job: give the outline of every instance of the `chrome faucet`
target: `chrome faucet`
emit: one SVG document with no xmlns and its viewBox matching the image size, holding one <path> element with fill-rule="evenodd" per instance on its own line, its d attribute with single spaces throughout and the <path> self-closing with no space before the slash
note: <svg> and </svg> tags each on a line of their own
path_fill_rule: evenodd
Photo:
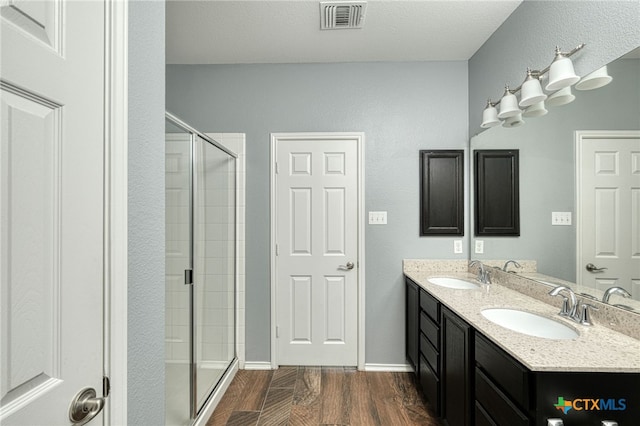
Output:
<svg viewBox="0 0 640 426">
<path fill-rule="evenodd" d="M 509 272 L 508 269 L 509 264 L 513 264 L 516 268 L 521 268 L 521 266 L 517 261 L 513 260 L 510 260 L 506 261 L 502 269 L 502 271 L 507 272 Z M 512 271 L 511 271 L 512 273 L 514 272 Z"/>
<path fill-rule="evenodd" d="M 631 295 L 628 291 L 623 288 L 615 286 L 607 289 L 604 294 L 602 300 L 602 302 L 607 303 L 609 303 L 609 299 L 612 294 L 619 294 L 625 298 L 627 298 L 631 297 Z"/>
<path fill-rule="evenodd" d="M 575 321 L 577 320 L 578 301 L 574 292 L 569 288 L 565 286 L 557 286 L 548 293 L 549 295 L 554 296 L 560 295 L 563 299 L 563 304 L 559 315 L 567 317 Z M 568 293 L 570 300 L 565 296 L 560 294 L 563 290 Z"/>
<path fill-rule="evenodd" d="M 565 286 L 557 286 L 549 292 L 549 295 L 554 296 L 560 295 L 563 299 L 562 307 L 559 315 L 567 317 L 573 321 L 586 326 L 592 325 L 590 317 L 590 310 L 600 310 L 595 306 L 588 303 L 584 303 L 580 304 L 574 292 L 569 288 Z M 561 294 L 563 291 L 569 294 L 569 298 Z"/>
<path fill-rule="evenodd" d="M 477 280 L 484 284 L 491 284 L 490 274 L 489 272 L 481 261 L 477 260 L 474 260 L 469 263 L 469 267 L 472 267 L 477 265 L 479 269 Z"/>
</svg>

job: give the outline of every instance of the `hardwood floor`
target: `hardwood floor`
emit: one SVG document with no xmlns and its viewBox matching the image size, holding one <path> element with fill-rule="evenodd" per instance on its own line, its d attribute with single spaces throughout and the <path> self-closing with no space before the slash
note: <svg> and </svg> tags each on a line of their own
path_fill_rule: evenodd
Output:
<svg viewBox="0 0 640 426">
<path fill-rule="evenodd" d="M 362 372 L 349 368 L 317 367 L 282 367 L 278 370 L 264 371 L 239 370 L 206 426 L 217 426 L 221 425 L 238 426 L 286 425 L 300 426 L 337 425 L 368 426 L 442 425 L 419 395 L 411 373 Z"/>
</svg>

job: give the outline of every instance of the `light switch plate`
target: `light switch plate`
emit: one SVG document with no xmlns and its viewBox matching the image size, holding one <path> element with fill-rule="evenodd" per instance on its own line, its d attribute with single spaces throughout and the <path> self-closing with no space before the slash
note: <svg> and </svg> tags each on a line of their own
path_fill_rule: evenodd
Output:
<svg viewBox="0 0 640 426">
<path fill-rule="evenodd" d="M 484 252 L 484 241 L 482 240 L 475 240 L 475 253 L 478 254 L 483 254 Z"/>
<path fill-rule="evenodd" d="M 370 211 L 369 214 L 369 224 L 376 225 L 386 225 L 387 223 L 387 212 L 385 211 Z"/>
<path fill-rule="evenodd" d="M 455 254 L 459 254 L 463 253 L 462 240 L 454 240 L 454 252 Z"/>
<path fill-rule="evenodd" d="M 572 223 L 572 216 L 571 212 L 552 212 L 552 225 L 565 226 L 570 226 Z"/>
</svg>

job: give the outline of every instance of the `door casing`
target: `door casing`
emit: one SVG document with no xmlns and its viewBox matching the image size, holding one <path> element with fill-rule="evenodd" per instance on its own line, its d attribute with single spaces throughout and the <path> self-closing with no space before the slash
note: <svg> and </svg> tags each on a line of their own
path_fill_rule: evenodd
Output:
<svg viewBox="0 0 640 426">
<path fill-rule="evenodd" d="M 357 322 L 358 335 L 357 344 L 357 366 L 359 370 L 365 370 L 365 290 L 364 286 L 365 280 L 365 251 L 364 231 L 365 227 L 364 212 L 364 145 L 365 137 L 364 132 L 302 132 L 298 133 L 272 133 L 270 147 L 270 263 L 271 327 L 271 369 L 278 369 L 276 333 L 277 316 L 276 289 L 277 284 L 276 275 L 276 225 L 277 221 L 276 214 L 276 149 L 279 141 L 291 139 L 311 141 L 318 140 L 345 139 L 345 138 L 356 139 L 357 143 L 358 181 L 357 188 L 357 248 L 359 264 L 357 282 L 358 317 Z"/>
</svg>

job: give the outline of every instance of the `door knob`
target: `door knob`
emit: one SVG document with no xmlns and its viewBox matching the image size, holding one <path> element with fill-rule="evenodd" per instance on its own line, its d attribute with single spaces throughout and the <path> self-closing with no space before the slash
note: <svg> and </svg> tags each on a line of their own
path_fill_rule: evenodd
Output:
<svg viewBox="0 0 640 426">
<path fill-rule="evenodd" d="M 607 269 L 606 267 L 600 268 L 597 267 L 591 263 L 590 263 L 585 266 L 586 270 L 593 273 L 597 272 L 601 272 Z"/>
<path fill-rule="evenodd" d="M 92 388 L 84 388 L 75 396 L 71 403 L 69 410 L 69 417 L 72 423 L 77 425 L 81 425 L 86 423 L 96 416 L 103 408 L 105 404 L 105 397 L 96 397 L 96 391 Z"/>
<path fill-rule="evenodd" d="M 349 262 L 345 265 L 339 265 L 338 268 L 340 270 L 351 270 L 354 268 L 354 264 L 353 262 Z"/>
</svg>

